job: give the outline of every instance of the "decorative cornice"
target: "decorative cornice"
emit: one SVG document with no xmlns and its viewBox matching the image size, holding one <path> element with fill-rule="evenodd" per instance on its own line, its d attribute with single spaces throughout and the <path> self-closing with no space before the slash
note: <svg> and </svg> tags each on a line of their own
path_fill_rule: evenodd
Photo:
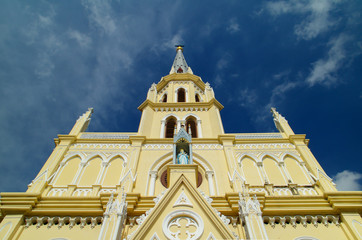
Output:
<svg viewBox="0 0 362 240">
<path fill-rule="evenodd" d="M 282 149 L 286 149 L 290 150 L 291 149 L 295 149 L 295 147 L 293 144 L 287 143 L 257 143 L 255 144 L 235 144 L 234 147 L 238 148 L 236 149 L 249 150 L 262 150 L 266 149 L 271 150 L 277 149 L 276 150 Z"/>
<path fill-rule="evenodd" d="M 141 111 L 148 106 L 152 108 L 155 111 L 173 112 L 182 111 L 208 111 L 212 106 L 216 106 L 219 110 L 223 110 L 224 106 L 214 98 L 207 102 L 186 102 L 164 103 L 157 103 L 153 102 L 148 99 L 143 102 L 138 108 Z"/>
<path fill-rule="evenodd" d="M 294 227 L 295 227 L 299 224 L 300 224 L 305 227 L 309 225 L 313 225 L 314 227 L 318 227 L 319 224 L 323 224 L 323 225 L 327 226 L 330 224 L 334 224 L 338 227 L 340 225 L 339 216 L 327 215 L 307 215 L 303 216 L 299 215 L 294 215 L 296 216 L 264 216 L 263 219 L 265 224 L 271 225 L 274 229 L 275 225 L 276 224 L 280 224 L 284 229 L 287 225 L 285 224 L 289 224 Z"/>
<path fill-rule="evenodd" d="M 203 92 L 205 89 L 205 84 L 201 79 L 200 77 L 193 74 L 188 73 L 180 74 L 175 73 L 173 74 L 172 74 L 162 77 L 160 81 L 157 85 L 156 87 L 158 92 L 159 91 L 165 87 L 169 82 L 174 81 L 191 81 L 199 87 Z"/>
<path fill-rule="evenodd" d="M 56 226 L 59 228 L 66 227 L 72 228 L 79 225 L 80 228 L 84 228 L 86 225 L 90 225 L 92 229 L 93 228 L 97 225 L 98 225 L 103 222 L 103 217 L 101 216 L 90 217 L 85 217 L 57 216 L 53 217 L 43 216 L 35 216 L 31 217 L 25 218 L 25 228 L 27 228 L 31 226 L 32 225 L 36 225 L 36 228 L 39 228 L 43 226 L 49 228 Z"/>
</svg>

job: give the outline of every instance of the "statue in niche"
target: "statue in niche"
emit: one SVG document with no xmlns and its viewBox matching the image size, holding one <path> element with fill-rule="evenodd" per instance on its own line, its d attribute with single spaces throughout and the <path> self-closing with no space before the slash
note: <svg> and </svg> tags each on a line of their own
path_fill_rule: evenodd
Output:
<svg viewBox="0 0 362 240">
<path fill-rule="evenodd" d="M 181 149 L 178 155 L 177 156 L 177 164 L 189 164 L 189 158 L 188 154 L 183 150 L 185 149 Z"/>
</svg>

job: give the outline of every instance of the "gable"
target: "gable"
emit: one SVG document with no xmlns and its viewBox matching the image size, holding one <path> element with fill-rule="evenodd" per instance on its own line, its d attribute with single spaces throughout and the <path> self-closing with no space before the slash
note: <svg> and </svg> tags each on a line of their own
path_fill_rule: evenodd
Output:
<svg viewBox="0 0 362 240">
<path fill-rule="evenodd" d="M 194 188 L 184 175 L 181 175 L 174 185 L 164 194 L 147 216 L 142 217 L 143 220 L 135 231 L 130 235 L 131 239 L 151 239 L 155 234 L 162 239 L 166 238 L 171 239 L 188 239 L 192 240 L 197 239 L 206 239 L 211 236 L 215 239 L 234 239 L 236 238 L 211 205 L 205 199 L 198 190 Z M 229 222 L 225 217 L 221 215 L 227 224 Z"/>
</svg>

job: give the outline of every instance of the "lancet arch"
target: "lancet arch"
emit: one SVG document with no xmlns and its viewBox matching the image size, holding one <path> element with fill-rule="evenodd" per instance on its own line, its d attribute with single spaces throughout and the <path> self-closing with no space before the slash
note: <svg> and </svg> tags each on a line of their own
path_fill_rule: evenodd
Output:
<svg viewBox="0 0 362 240">
<path fill-rule="evenodd" d="M 168 93 L 166 92 L 160 97 L 159 102 L 163 102 L 166 103 L 168 99 Z"/>
<path fill-rule="evenodd" d="M 250 158 L 256 162 L 259 162 L 259 158 L 255 155 L 251 153 L 244 153 L 242 154 L 241 154 L 238 156 L 237 157 L 239 165 L 240 167 L 241 165 L 242 158 L 243 160 L 245 157 Z"/>
<path fill-rule="evenodd" d="M 241 171 L 245 179 L 247 184 L 253 185 L 257 185 L 259 186 L 264 184 L 264 182 L 261 174 L 258 168 L 256 160 L 249 157 L 247 156 L 249 155 L 245 155 L 240 161 L 240 163 Z"/>
<path fill-rule="evenodd" d="M 191 127 L 192 137 L 195 138 L 201 138 L 202 136 L 201 121 L 200 117 L 195 114 L 191 113 L 189 113 L 185 115 L 182 120 L 186 123 L 187 130 L 188 132 L 188 121 L 190 120 L 190 125 L 192 125 L 193 124 L 194 128 L 194 130 L 192 126 Z M 192 124 L 191 121 L 193 122 Z"/>
<path fill-rule="evenodd" d="M 104 175 L 103 173 L 101 184 L 104 186 L 114 186 L 119 184 L 122 176 L 124 175 L 126 160 L 124 160 L 121 154 L 116 154 L 109 158 L 109 159 L 104 166 Z"/>
<path fill-rule="evenodd" d="M 280 161 L 281 163 L 281 158 L 280 158 L 272 153 L 273 152 L 265 152 L 267 153 L 262 153 L 258 158 L 258 159 L 261 163 L 265 157 L 269 157 L 279 163 Z"/>
<path fill-rule="evenodd" d="M 64 165 L 66 162 L 75 157 L 79 157 L 80 158 L 82 162 L 84 162 L 86 158 L 86 155 L 84 153 L 80 152 L 73 152 L 75 153 L 71 153 L 67 154 L 61 162 L 61 165 Z"/>
<path fill-rule="evenodd" d="M 179 87 L 175 89 L 175 102 L 189 102 L 188 95 L 188 90 L 183 86 L 179 86 Z"/>
<path fill-rule="evenodd" d="M 272 155 L 266 154 L 265 154 L 262 159 L 263 164 L 263 168 L 269 183 L 276 185 L 287 185 L 288 181 L 287 182 L 287 177 L 284 175 L 282 170 L 277 159 L 273 158 Z"/>
<path fill-rule="evenodd" d="M 176 126 L 178 130 L 180 126 L 180 117 L 172 113 L 168 114 L 161 120 L 161 127 L 160 134 L 160 138 L 166 138 L 167 131 L 167 124 L 170 119 L 174 119 L 174 125 L 172 131 L 172 136 L 173 138 L 174 127 Z M 171 126 L 168 126 L 169 128 L 169 137 L 171 137 Z"/>
<path fill-rule="evenodd" d="M 90 157 L 84 166 L 79 177 L 79 179 L 77 182 L 79 186 L 91 186 L 96 183 L 97 180 L 99 176 L 101 168 L 101 165 L 103 161 L 101 154 L 97 154 L 91 158 Z"/>
<path fill-rule="evenodd" d="M 53 185 L 60 186 L 65 186 L 69 184 L 72 184 L 74 178 L 75 179 L 76 179 L 77 173 L 81 166 L 81 160 L 82 162 L 81 154 L 75 154 L 70 157 L 68 157 L 62 161 L 55 178 L 54 177 Z"/>
<path fill-rule="evenodd" d="M 284 163 L 287 171 L 291 177 L 293 182 L 299 185 L 307 185 L 311 184 L 311 181 L 303 165 L 303 161 L 298 161 L 299 158 L 297 158 L 294 156 L 288 153 L 283 158 Z M 293 173 L 292 175 L 289 173 Z"/>
</svg>

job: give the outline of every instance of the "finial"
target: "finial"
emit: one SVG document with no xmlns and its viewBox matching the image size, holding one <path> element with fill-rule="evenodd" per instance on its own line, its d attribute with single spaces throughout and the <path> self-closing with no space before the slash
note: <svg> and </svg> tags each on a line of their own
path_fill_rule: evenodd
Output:
<svg viewBox="0 0 362 240">
<path fill-rule="evenodd" d="M 184 45 L 175 45 L 176 49 L 176 53 L 178 50 L 181 50 L 183 53 L 183 49 Z"/>
</svg>

